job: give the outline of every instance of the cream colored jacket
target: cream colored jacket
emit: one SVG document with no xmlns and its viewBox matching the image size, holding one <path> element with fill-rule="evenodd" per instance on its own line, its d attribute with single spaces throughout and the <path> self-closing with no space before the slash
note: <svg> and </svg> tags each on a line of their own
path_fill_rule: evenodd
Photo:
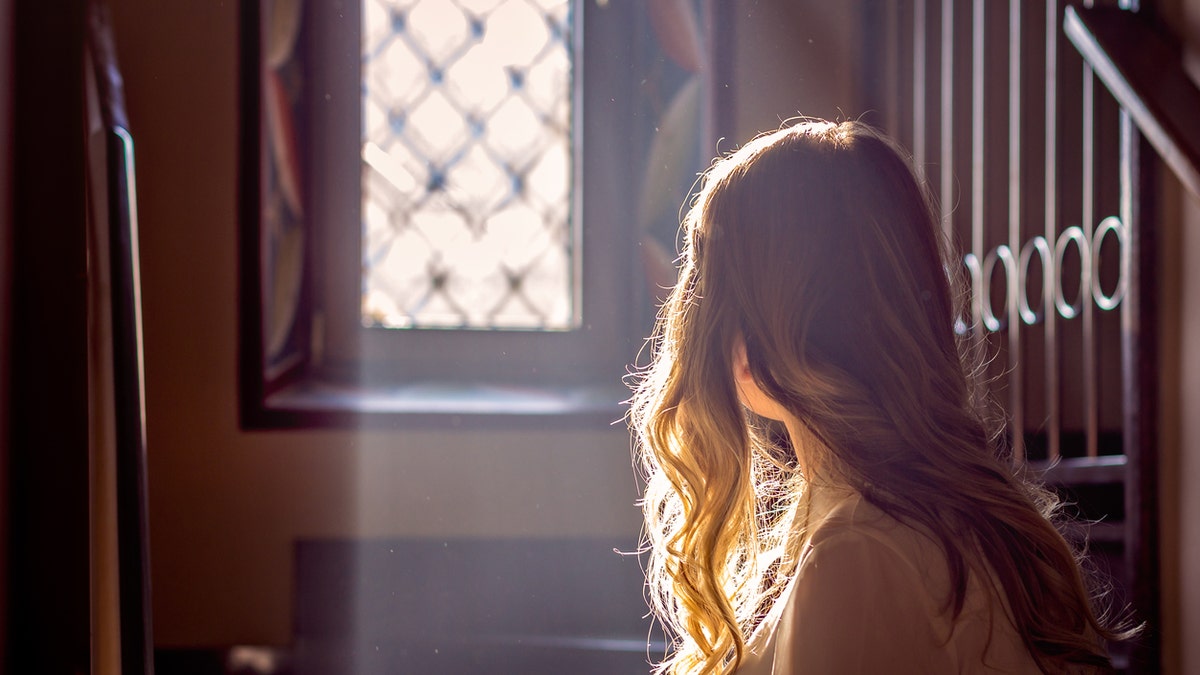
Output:
<svg viewBox="0 0 1200 675">
<path fill-rule="evenodd" d="M 747 645 L 748 653 L 737 675 L 846 674 L 1036 673 L 1040 672 L 1013 625 L 1004 606 L 976 574 L 970 577 L 962 614 L 952 620 L 949 573 L 941 548 L 933 539 L 893 519 L 850 489 L 824 487 L 814 488 L 809 511 L 809 542 L 803 548 L 795 576 Z"/>
</svg>

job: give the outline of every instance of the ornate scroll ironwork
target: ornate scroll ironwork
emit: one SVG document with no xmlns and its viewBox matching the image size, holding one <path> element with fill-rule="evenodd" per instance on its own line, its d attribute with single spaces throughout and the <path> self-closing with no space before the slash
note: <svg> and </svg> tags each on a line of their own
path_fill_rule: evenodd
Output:
<svg viewBox="0 0 1200 675">
<path fill-rule="evenodd" d="M 974 323 L 989 332 L 999 332 L 1008 328 L 1008 309 L 1013 302 L 1018 303 L 1017 313 L 1023 323 L 1032 326 L 1044 322 L 1046 308 L 1052 306 L 1062 319 L 1069 320 L 1079 317 L 1084 303 L 1090 299 L 1100 310 L 1113 311 L 1121 304 L 1126 289 L 1125 276 L 1122 272 L 1112 292 L 1103 290 L 1099 272 L 1104 240 L 1110 232 L 1117 238 L 1122 271 L 1126 266 L 1126 228 L 1118 216 L 1107 216 L 1089 233 L 1079 226 L 1068 227 L 1059 234 L 1052 249 L 1045 236 L 1037 235 L 1026 241 L 1015 258 L 1008 244 L 1001 244 L 989 250 L 981 262 L 976 254 L 968 253 L 963 258 L 970 277 L 972 293 L 978 300 L 979 315 L 974 317 Z M 1071 302 L 1066 297 L 1063 274 L 1067 252 L 1073 244 L 1081 260 L 1079 276 L 1080 294 Z M 998 264 L 1005 271 L 1004 310 L 999 312 L 993 307 L 991 297 L 992 281 Z M 1030 268 L 1035 255 L 1040 262 L 1042 276 L 1052 279 L 1052 285 L 1030 285 Z M 1030 290 L 1035 290 L 1040 302 L 1035 310 L 1030 301 Z M 1047 298 L 1048 289 L 1052 297 Z"/>
</svg>

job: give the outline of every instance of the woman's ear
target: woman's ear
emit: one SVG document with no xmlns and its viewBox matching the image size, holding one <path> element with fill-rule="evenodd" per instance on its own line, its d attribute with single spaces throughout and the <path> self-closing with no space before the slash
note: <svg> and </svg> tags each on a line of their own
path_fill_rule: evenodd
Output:
<svg viewBox="0 0 1200 675">
<path fill-rule="evenodd" d="M 731 358 L 732 363 L 733 375 L 736 383 L 741 386 L 748 384 L 753 384 L 753 378 L 750 371 L 746 346 L 744 338 L 739 334 L 734 339 Z"/>
<path fill-rule="evenodd" d="M 742 404 L 755 413 L 761 416 L 778 421 L 783 421 L 786 416 L 786 412 L 782 406 L 763 392 L 754 378 L 749 367 L 747 350 L 744 337 L 739 334 L 734 340 L 732 348 L 731 361 L 731 367 L 735 386 Z"/>
</svg>

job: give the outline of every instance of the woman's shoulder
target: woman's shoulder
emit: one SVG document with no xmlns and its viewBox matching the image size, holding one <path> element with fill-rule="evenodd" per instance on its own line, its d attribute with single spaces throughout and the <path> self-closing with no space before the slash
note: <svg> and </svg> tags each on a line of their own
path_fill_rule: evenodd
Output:
<svg viewBox="0 0 1200 675">
<path fill-rule="evenodd" d="M 871 502 L 859 491 L 849 488 L 826 488 L 816 491 L 813 497 L 813 508 L 809 523 L 806 551 L 822 548 L 854 549 L 861 553 L 873 553 L 906 563 L 905 568 L 914 572 L 928 570 L 931 564 L 944 560 L 940 545 L 927 533 L 901 522 Z"/>
<path fill-rule="evenodd" d="M 981 672 L 1024 672 L 1029 663 L 1027 651 L 984 585 L 972 578 L 962 615 L 954 616 L 949 566 L 939 544 L 930 536 L 893 518 L 861 495 L 852 491 L 835 495 L 810 526 L 808 542 L 800 558 L 794 585 L 781 625 L 780 657 L 813 666 L 812 658 L 830 669 L 816 672 L 955 672 L 965 665 Z M 897 664 L 911 664 L 911 669 L 894 670 Z"/>
<path fill-rule="evenodd" d="M 798 575 L 828 577 L 822 583 L 836 582 L 840 579 L 863 590 L 885 593 L 878 601 L 927 613 L 938 614 L 948 598 L 949 582 L 945 557 L 939 545 L 928 535 L 895 519 L 853 489 L 826 489 L 823 494 L 815 495 L 814 518 L 810 519 L 807 542 L 799 560 Z"/>
<path fill-rule="evenodd" d="M 951 632 L 933 586 L 920 566 L 926 555 L 902 526 L 857 494 L 842 496 L 810 526 L 810 537 L 801 555 L 788 602 L 780 622 L 774 673 L 789 673 L 807 669 L 813 672 L 846 673 L 892 672 L 907 673 L 948 672 L 947 664 L 938 660 L 946 656 L 938 647 Z"/>
</svg>

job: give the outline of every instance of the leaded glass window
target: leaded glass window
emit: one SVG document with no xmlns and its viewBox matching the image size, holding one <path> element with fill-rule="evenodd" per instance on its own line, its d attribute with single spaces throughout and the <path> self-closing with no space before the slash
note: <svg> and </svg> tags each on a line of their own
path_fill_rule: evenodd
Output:
<svg viewBox="0 0 1200 675">
<path fill-rule="evenodd" d="M 570 0 L 364 0 L 362 23 L 362 318 L 364 325 L 392 328 L 440 328 L 566 330 L 577 323 L 579 244 L 573 217 L 572 69 L 573 48 Z"/>
</svg>

